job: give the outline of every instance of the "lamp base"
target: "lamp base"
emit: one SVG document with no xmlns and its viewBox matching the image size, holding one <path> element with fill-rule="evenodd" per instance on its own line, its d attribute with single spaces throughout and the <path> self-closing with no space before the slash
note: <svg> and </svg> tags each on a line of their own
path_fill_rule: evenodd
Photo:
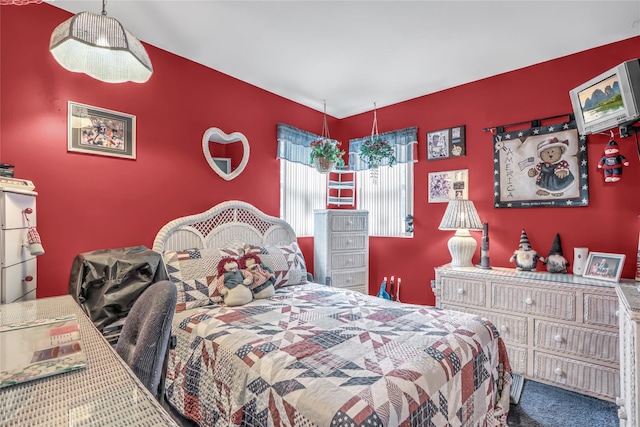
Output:
<svg viewBox="0 0 640 427">
<path fill-rule="evenodd" d="M 457 230 L 455 234 L 448 240 L 448 246 L 452 259 L 451 264 L 450 262 L 451 267 L 473 267 L 472 259 L 477 247 L 477 243 L 468 230 L 464 229 L 460 230 Z"/>
</svg>

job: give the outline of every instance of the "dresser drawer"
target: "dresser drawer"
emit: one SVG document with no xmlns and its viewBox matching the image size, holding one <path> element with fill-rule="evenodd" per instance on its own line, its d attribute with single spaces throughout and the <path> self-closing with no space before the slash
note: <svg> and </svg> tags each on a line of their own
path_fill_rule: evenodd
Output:
<svg viewBox="0 0 640 427">
<path fill-rule="evenodd" d="M 522 347 L 515 346 L 505 342 L 505 345 L 509 359 L 509 363 L 511 368 L 513 372 L 521 374 L 526 375 L 527 371 L 527 349 Z"/>
<path fill-rule="evenodd" d="M 458 306 L 446 303 L 442 303 L 441 308 L 450 310 L 454 310 L 476 315 L 488 319 L 496 328 L 499 334 L 506 343 L 511 343 L 527 345 L 527 318 L 519 316 L 503 315 L 498 313 L 488 312 L 485 310 L 471 308 Z"/>
<path fill-rule="evenodd" d="M 27 235 L 28 229 L 11 229 L 11 230 L 2 231 L 4 239 L 3 246 L 4 256 L 4 260 L 2 263 L 2 267 L 6 267 L 20 263 L 28 259 L 35 258 L 30 253 L 27 246 L 23 246 L 28 244 Z"/>
<path fill-rule="evenodd" d="M 361 215 L 347 214 L 343 215 L 339 214 L 333 214 L 330 219 L 330 231 L 337 231 L 341 232 L 348 231 L 359 231 L 364 233 L 368 233 L 368 228 L 367 215 Z"/>
<path fill-rule="evenodd" d="M 584 322 L 588 324 L 607 326 L 618 327 L 618 299 L 616 295 L 609 296 L 584 293 Z"/>
<path fill-rule="evenodd" d="M 30 292 L 34 291 L 36 288 L 37 278 L 36 273 L 36 259 L 33 258 L 25 262 L 6 268 L 2 268 L 2 303 L 9 303 L 14 302 Z M 24 279 L 28 277 L 32 277 L 30 281 Z"/>
<path fill-rule="evenodd" d="M 359 250 L 365 250 L 367 246 L 368 237 L 366 235 L 358 234 L 334 234 L 330 236 L 330 246 L 332 251 Z"/>
<path fill-rule="evenodd" d="M 366 270 L 352 270 L 354 271 L 336 272 L 334 271 L 331 277 L 331 285 L 334 287 L 347 288 L 351 288 L 359 286 L 366 286 L 367 280 L 366 274 Z"/>
<path fill-rule="evenodd" d="M 462 280 L 444 277 L 441 281 L 441 296 L 442 302 L 448 302 L 475 306 L 486 307 L 486 287 L 485 282 L 481 281 L 467 280 Z"/>
<path fill-rule="evenodd" d="M 599 396 L 607 400 L 613 400 L 615 396 L 619 396 L 619 370 L 589 363 L 580 361 L 572 360 L 566 357 L 550 355 L 542 352 L 535 352 L 534 357 L 534 379 L 539 379 L 554 383 L 565 388 L 569 388 L 573 390 Z"/>
<path fill-rule="evenodd" d="M 566 291 L 527 287 L 522 285 L 510 285 L 503 283 L 491 282 L 491 307 L 498 310 L 503 310 L 522 313 L 542 315 L 554 318 L 566 320 L 576 320 L 576 293 Z"/>
<path fill-rule="evenodd" d="M 610 332 L 599 330 L 566 325 L 536 319 L 534 329 L 535 343 L 535 347 L 591 358 L 607 362 L 616 363 L 619 361 L 619 344 L 618 333 L 615 331 Z"/>
<path fill-rule="evenodd" d="M 335 253 L 331 255 L 331 269 L 344 269 L 365 268 L 367 264 L 367 256 L 366 252 L 355 252 L 353 253 Z"/>
<path fill-rule="evenodd" d="M 27 227 L 27 222 L 25 218 L 24 211 L 28 208 L 32 209 L 32 214 L 28 214 L 28 218 L 31 226 L 35 227 L 37 225 L 36 218 L 36 201 L 35 196 L 8 192 L 3 192 L 4 209 L 2 213 L 2 229 L 10 229 Z"/>
</svg>

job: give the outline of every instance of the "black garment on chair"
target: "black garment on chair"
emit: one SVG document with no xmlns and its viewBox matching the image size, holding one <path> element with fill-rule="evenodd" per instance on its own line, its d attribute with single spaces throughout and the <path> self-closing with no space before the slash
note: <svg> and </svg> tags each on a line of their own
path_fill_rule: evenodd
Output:
<svg viewBox="0 0 640 427">
<path fill-rule="evenodd" d="M 140 294 L 152 283 L 168 279 L 161 254 L 142 246 L 111 249 L 104 249 L 78 254 L 72 264 L 68 292 L 78 302 L 97 328 L 102 332 L 105 327 L 127 316 L 129 311 Z"/>
<path fill-rule="evenodd" d="M 158 390 L 164 375 L 164 365 L 177 299 L 177 293 L 175 285 L 169 281 L 164 280 L 150 285 L 138 298 L 131 309 L 116 345 L 116 351 L 131 368 L 143 384 L 158 398 L 162 398 L 164 390 Z"/>
</svg>

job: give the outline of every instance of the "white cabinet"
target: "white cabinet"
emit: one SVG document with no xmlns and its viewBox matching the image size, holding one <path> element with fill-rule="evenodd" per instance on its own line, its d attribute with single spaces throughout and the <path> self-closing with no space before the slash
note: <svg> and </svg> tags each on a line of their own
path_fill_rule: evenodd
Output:
<svg viewBox="0 0 640 427">
<path fill-rule="evenodd" d="M 617 402 L 619 407 L 618 412 L 621 427 L 640 427 L 640 406 L 637 395 L 640 390 L 639 360 L 640 328 L 640 293 L 636 283 L 621 283 L 616 288 L 620 303 L 620 396 Z"/>
<path fill-rule="evenodd" d="M 348 288 L 368 295 L 368 264 L 369 254 L 368 231 L 368 211 L 362 210 L 315 210 L 314 215 L 314 270 L 316 282 L 342 288 Z"/>
<path fill-rule="evenodd" d="M 435 294 L 438 307 L 477 314 L 491 321 L 504 339 L 513 372 L 519 373 L 526 378 L 613 402 L 620 391 L 620 367 L 618 319 L 618 300 L 615 289 L 615 283 L 588 279 L 568 274 L 554 274 L 546 272 L 519 272 L 514 269 L 496 268 L 484 270 L 473 267 L 455 268 L 446 266 L 436 268 Z"/>
<path fill-rule="evenodd" d="M 37 281 L 36 268 L 36 257 L 29 252 L 27 232 L 29 224 L 35 228 L 37 224 L 36 198 L 37 192 L 21 190 L 0 190 L 0 264 L 1 268 L 0 283 L 0 300 L 2 304 L 35 299 Z"/>
</svg>

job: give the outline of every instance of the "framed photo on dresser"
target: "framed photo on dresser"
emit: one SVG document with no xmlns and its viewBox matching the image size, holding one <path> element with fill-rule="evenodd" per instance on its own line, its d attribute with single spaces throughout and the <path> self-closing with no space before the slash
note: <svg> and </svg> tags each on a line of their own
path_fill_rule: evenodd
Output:
<svg viewBox="0 0 640 427">
<path fill-rule="evenodd" d="M 623 268 L 626 255 L 622 254 L 616 254 L 596 252 L 590 252 L 588 256 L 583 276 L 585 278 L 590 278 L 615 282 L 619 282 Z"/>
</svg>

